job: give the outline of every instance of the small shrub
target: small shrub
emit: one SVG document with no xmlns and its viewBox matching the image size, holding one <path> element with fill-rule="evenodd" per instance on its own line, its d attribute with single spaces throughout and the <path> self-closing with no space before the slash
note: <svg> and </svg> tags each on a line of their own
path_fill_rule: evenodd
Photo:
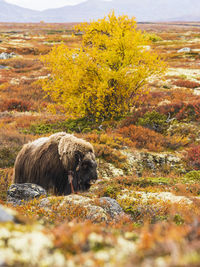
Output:
<svg viewBox="0 0 200 267">
<path fill-rule="evenodd" d="M 119 190 L 120 189 L 116 186 L 117 187 L 113 186 L 110 185 L 106 187 L 104 194 L 105 197 L 110 197 L 116 199 L 117 193 Z"/>
<path fill-rule="evenodd" d="M 4 110 L 10 111 L 14 110 L 22 112 L 26 111 L 30 111 L 31 109 L 31 103 L 28 101 L 23 100 L 19 99 L 8 99 L 10 100 L 5 100 L 1 108 L 2 111 L 6 111 Z"/>
<path fill-rule="evenodd" d="M 124 168 L 124 164 L 126 163 L 127 157 L 125 156 L 119 151 L 115 149 L 113 149 L 106 145 L 100 144 L 94 144 L 94 148 L 96 157 L 101 158 L 108 162 L 113 164 L 118 168 Z"/>
<path fill-rule="evenodd" d="M 200 119 L 200 102 L 199 100 L 195 100 L 188 103 L 186 102 L 177 102 L 165 105 L 160 106 L 155 110 L 161 114 L 170 115 L 170 118 L 175 118 L 180 121 L 199 121 Z"/>
<path fill-rule="evenodd" d="M 178 79 L 180 80 L 175 81 L 173 84 L 179 87 L 184 87 L 193 89 L 199 87 L 200 87 L 200 83 L 198 83 L 193 81 Z"/>
<path fill-rule="evenodd" d="M 69 133 L 73 132 L 80 133 L 85 133 L 90 131 L 96 127 L 98 126 L 91 121 L 87 120 L 87 118 L 79 118 L 77 119 L 69 119 L 65 121 L 61 121 L 54 123 L 48 123 L 43 122 L 39 124 L 35 124 L 31 125 L 29 130 L 31 133 L 38 134 L 55 133 L 53 132 L 65 131 Z"/>
<path fill-rule="evenodd" d="M 89 134 L 88 134 L 84 136 L 85 139 L 90 142 L 94 144 L 101 144 L 111 147 L 109 148 L 119 149 L 123 147 L 124 146 L 131 146 L 132 142 L 127 138 L 124 138 L 120 135 L 114 132 L 115 133 L 110 132 L 99 134 L 98 134 L 94 132 Z"/>
<path fill-rule="evenodd" d="M 165 143 L 165 138 L 160 133 L 156 133 L 155 131 L 139 126 L 130 125 L 129 127 L 124 127 L 118 130 L 119 133 L 124 137 L 125 137 L 129 138 L 132 142 L 134 147 L 139 148 L 139 149 L 144 148 L 154 151 L 162 151 Z"/>
<path fill-rule="evenodd" d="M 179 120 L 190 121 L 199 121 L 200 119 L 200 101 L 193 101 L 189 103 L 184 103 L 183 107 L 179 110 L 178 114 L 176 114 L 176 118 Z"/>
<path fill-rule="evenodd" d="M 175 214 L 173 221 L 178 225 L 182 225 L 184 222 L 184 220 L 180 214 Z"/>
<path fill-rule="evenodd" d="M 200 129 L 197 129 L 199 128 L 193 125 L 192 127 L 190 123 L 175 123 L 170 126 L 170 128 L 166 131 L 168 132 L 170 136 L 177 136 L 186 137 L 193 142 L 197 139 L 200 134 Z"/>
<path fill-rule="evenodd" d="M 156 109 L 156 111 L 160 113 L 165 115 L 169 115 L 169 113 L 171 118 L 175 116 L 181 109 L 183 106 L 183 102 L 174 102 L 176 103 L 172 103 L 159 106 Z"/>
<path fill-rule="evenodd" d="M 159 36 L 154 33 L 145 33 L 145 35 L 147 38 L 149 40 L 153 42 L 156 42 L 164 40 Z"/>
<path fill-rule="evenodd" d="M 193 167 L 194 169 L 199 170 L 200 170 L 200 145 L 196 145 L 198 146 L 194 146 L 189 149 L 188 149 L 186 157 L 186 161 L 189 161 L 189 165 Z"/>
<path fill-rule="evenodd" d="M 181 136 L 179 135 L 168 136 L 170 135 L 166 136 L 165 145 L 166 148 L 170 149 L 175 150 L 179 148 L 184 147 L 190 143 L 190 141 L 188 137 Z"/>
<path fill-rule="evenodd" d="M 13 166 L 17 155 L 20 149 L 20 147 L 12 147 L 10 148 L 4 147 L 0 149 L 0 168 L 5 168 Z"/>
<path fill-rule="evenodd" d="M 186 173 L 184 177 L 184 178 L 193 180 L 197 180 L 200 181 L 200 171 L 191 171 L 187 173 Z"/>
<path fill-rule="evenodd" d="M 143 117 L 138 119 L 138 125 L 148 128 L 157 132 L 163 133 L 167 128 L 168 126 L 167 120 L 167 116 L 165 114 L 161 114 L 157 112 L 154 110 L 155 111 L 145 113 Z"/>
<path fill-rule="evenodd" d="M 125 118 L 120 122 L 120 126 L 119 126 L 120 128 L 127 127 L 131 125 L 136 125 L 136 122 L 137 124 L 139 118 L 144 116 L 144 114 L 148 112 L 148 108 L 146 107 L 141 107 L 143 108 L 139 108 L 132 111 L 133 114 L 130 115 Z"/>
<path fill-rule="evenodd" d="M 12 169 L 0 169 L 0 200 L 2 201 L 6 201 L 7 197 L 7 193 L 8 189 L 12 182 L 12 179 L 13 173 Z"/>
</svg>

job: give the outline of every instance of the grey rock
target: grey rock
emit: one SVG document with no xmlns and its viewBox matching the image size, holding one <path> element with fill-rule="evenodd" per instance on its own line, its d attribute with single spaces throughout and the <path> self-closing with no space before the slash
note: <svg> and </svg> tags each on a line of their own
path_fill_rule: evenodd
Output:
<svg viewBox="0 0 200 267">
<path fill-rule="evenodd" d="M 114 219 L 120 215 L 123 215 L 124 214 L 123 210 L 116 200 L 109 197 L 101 197 L 100 200 L 101 205 L 102 203 L 102 208 L 110 215 L 112 219 Z"/>
<path fill-rule="evenodd" d="M 184 48 L 183 48 L 179 50 L 178 49 L 178 53 L 182 53 L 183 52 L 187 53 L 191 52 L 191 48 L 187 47 L 186 47 Z"/>
<path fill-rule="evenodd" d="M 13 215 L 8 212 L 8 210 L 6 210 L 1 204 L 0 207 L 0 222 L 15 222 L 15 219 Z"/>
<path fill-rule="evenodd" d="M 6 69 L 7 67 L 8 66 L 0 65 L 0 69 Z"/>
<path fill-rule="evenodd" d="M 30 183 L 25 183 L 23 184 L 12 184 L 8 190 L 7 195 L 7 200 L 8 202 L 13 204 L 18 205 L 22 204 L 22 200 L 28 201 L 29 200 L 40 197 L 41 196 L 47 196 L 47 193 L 45 189 L 38 185 Z"/>
<path fill-rule="evenodd" d="M 13 53 L 8 54 L 10 53 L 2 52 L 0 55 L 0 59 L 8 59 L 13 57 L 17 55 L 16 54 L 12 52 Z"/>
</svg>

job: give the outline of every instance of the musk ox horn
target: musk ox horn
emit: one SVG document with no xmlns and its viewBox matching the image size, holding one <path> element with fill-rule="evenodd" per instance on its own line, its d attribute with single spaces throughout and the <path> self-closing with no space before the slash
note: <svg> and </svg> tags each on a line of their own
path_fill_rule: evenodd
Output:
<svg viewBox="0 0 200 267">
<path fill-rule="evenodd" d="M 97 164 L 95 158 L 94 150 L 92 145 L 84 140 L 76 137 L 75 136 L 64 132 L 60 132 L 47 137 L 43 137 L 38 139 L 23 146 L 16 159 L 14 167 L 14 183 L 34 183 L 40 185 L 48 191 L 52 192 L 58 195 L 66 195 L 77 191 L 88 190 L 91 185 L 91 181 L 97 179 Z"/>
</svg>

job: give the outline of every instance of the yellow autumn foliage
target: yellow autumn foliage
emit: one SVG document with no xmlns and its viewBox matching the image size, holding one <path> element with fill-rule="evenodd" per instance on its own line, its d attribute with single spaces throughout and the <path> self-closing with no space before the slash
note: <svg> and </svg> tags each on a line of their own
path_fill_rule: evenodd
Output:
<svg viewBox="0 0 200 267">
<path fill-rule="evenodd" d="M 126 114 L 129 110 L 134 98 L 138 97 L 143 89 L 149 78 L 152 76 L 158 75 L 163 72 L 165 65 L 159 58 L 157 54 L 146 49 L 148 42 L 145 34 L 138 30 L 135 20 L 126 16 L 122 16 L 116 17 L 113 11 L 106 17 L 90 23 L 79 24 L 75 30 L 83 32 L 82 45 L 79 49 L 69 49 L 63 44 L 53 47 L 52 51 L 47 55 L 41 58 L 51 73 L 50 77 L 44 81 L 43 88 L 46 93 L 50 96 L 54 103 L 60 105 L 66 114 L 82 117 L 86 116 L 89 118 L 98 120 L 114 118 Z"/>
</svg>

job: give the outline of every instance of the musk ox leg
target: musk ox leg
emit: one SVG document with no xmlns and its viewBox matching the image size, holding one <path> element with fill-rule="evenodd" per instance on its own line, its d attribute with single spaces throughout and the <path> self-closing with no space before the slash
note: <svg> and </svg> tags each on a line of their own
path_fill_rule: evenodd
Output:
<svg viewBox="0 0 200 267">
<path fill-rule="evenodd" d="M 73 186 L 73 182 L 72 184 L 73 180 L 73 173 L 70 171 L 68 175 L 68 180 L 71 187 L 71 191 L 74 195 L 75 192 Z"/>
</svg>

